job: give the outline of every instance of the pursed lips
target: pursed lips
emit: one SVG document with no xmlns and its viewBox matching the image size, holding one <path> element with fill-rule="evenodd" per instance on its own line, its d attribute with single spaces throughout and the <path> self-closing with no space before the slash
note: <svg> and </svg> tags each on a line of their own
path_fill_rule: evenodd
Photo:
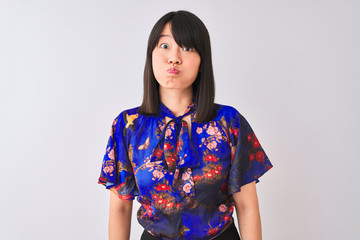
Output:
<svg viewBox="0 0 360 240">
<path fill-rule="evenodd" d="M 175 68 L 171 68 L 167 70 L 168 73 L 173 74 L 178 74 L 179 72 L 179 70 Z"/>
</svg>

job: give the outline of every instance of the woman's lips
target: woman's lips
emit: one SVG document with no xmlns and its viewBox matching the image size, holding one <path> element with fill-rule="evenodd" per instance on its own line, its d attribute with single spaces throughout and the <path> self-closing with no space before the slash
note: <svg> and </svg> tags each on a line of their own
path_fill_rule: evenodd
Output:
<svg viewBox="0 0 360 240">
<path fill-rule="evenodd" d="M 172 69 L 168 69 L 168 73 L 173 74 L 178 74 L 179 72 L 180 71 L 174 68 L 170 68 Z"/>
</svg>

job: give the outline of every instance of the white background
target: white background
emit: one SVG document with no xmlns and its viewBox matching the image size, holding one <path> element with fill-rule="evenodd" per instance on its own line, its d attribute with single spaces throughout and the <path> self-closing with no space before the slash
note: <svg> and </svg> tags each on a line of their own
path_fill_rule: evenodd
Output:
<svg viewBox="0 0 360 240">
<path fill-rule="evenodd" d="M 147 39 L 152 27 L 159 18 L 169 11 L 184 9 L 195 13 L 207 26 L 211 36 L 216 84 L 216 103 L 234 106 L 249 121 L 274 166 L 257 184 L 264 240 L 345 239 L 360 239 L 359 202 L 359 135 L 360 109 L 359 105 L 360 3 L 354 0 L 250 1 L 182 1 L 46 0 L 0 0 L 0 158 L 1 162 L 0 187 L 0 239 L 54 239 L 107 239 L 107 229 L 110 192 L 97 183 L 112 121 L 121 111 L 140 105 L 142 100 L 142 80 Z M 135 201 L 133 214 L 131 239 L 138 240 L 143 229 L 137 222 L 136 215 L 139 204 Z"/>
</svg>

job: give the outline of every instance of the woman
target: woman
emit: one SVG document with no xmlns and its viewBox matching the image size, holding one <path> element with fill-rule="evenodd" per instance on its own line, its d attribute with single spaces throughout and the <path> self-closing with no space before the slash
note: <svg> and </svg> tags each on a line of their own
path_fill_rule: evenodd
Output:
<svg viewBox="0 0 360 240">
<path fill-rule="evenodd" d="M 132 201 L 136 196 L 141 205 L 137 213 L 138 222 L 145 228 L 141 239 L 214 239 L 231 240 L 240 239 L 233 221 L 232 213 L 235 207 L 237 213 L 240 233 L 243 239 L 261 239 L 261 224 L 255 184 L 262 175 L 270 169 L 272 165 L 246 119 L 233 107 L 214 103 L 214 82 L 209 34 L 201 20 L 187 10 L 167 13 L 154 26 L 149 36 L 144 77 L 144 91 L 143 102 L 141 106 L 123 111 L 114 119 L 102 167 L 99 182 L 111 190 L 110 199 L 109 239 L 129 239 L 132 210 Z"/>
</svg>

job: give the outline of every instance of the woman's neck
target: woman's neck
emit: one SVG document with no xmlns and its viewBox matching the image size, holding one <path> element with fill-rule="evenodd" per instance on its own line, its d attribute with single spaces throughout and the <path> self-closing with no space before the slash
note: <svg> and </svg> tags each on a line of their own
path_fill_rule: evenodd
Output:
<svg viewBox="0 0 360 240">
<path fill-rule="evenodd" d="M 160 95 L 160 101 L 177 117 L 183 114 L 188 106 L 192 100 L 193 95 L 192 88 L 191 86 L 190 88 L 189 88 L 185 90 L 169 89 L 165 89 L 161 88 L 159 89 Z"/>
</svg>

